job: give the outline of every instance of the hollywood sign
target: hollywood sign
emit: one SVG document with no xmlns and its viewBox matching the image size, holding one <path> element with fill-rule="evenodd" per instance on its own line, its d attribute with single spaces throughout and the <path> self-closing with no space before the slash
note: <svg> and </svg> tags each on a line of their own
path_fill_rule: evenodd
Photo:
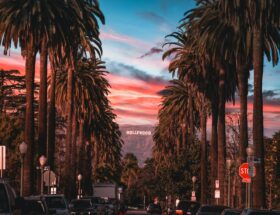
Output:
<svg viewBox="0 0 280 215">
<path fill-rule="evenodd" d="M 151 131 L 147 131 L 133 130 L 129 130 L 125 132 L 127 133 L 125 134 L 130 135 L 139 135 L 148 136 L 152 135 L 152 132 Z"/>
</svg>

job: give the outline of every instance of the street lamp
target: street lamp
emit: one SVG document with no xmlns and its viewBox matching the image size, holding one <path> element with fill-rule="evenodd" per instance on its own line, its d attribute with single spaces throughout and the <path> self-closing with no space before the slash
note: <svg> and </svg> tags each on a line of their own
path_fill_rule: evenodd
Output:
<svg viewBox="0 0 280 215">
<path fill-rule="evenodd" d="M 233 163 L 233 159 L 232 161 L 229 157 L 226 161 L 226 165 L 228 172 L 228 199 L 227 197 L 228 203 L 229 208 L 230 206 L 230 195 L 231 179 L 231 167 Z"/>
<path fill-rule="evenodd" d="M 43 195 L 43 188 L 44 190 L 43 186 L 43 182 L 44 180 L 43 179 L 44 167 L 46 163 L 47 159 L 43 154 L 41 157 L 40 155 L 39 162 L 41 169 L 41 195 Z"/>
<path fill-rule="evenodd" d="M 197 178 L 194 176 L 192 176 L 193 190 L 192 188 L 193 191 L 192 192 L 191 201 L 196 201 L 195 187 L 195 183 Z"/>
<path fill-rule="evenodd" d="M 78 181 L 78 200 L 80 198 L 81 194 L 81 184 L 82 176 L 80 173 L 77 177 Z"/>
<path fill-rule="evenodd" d="M 192 176 L 193 187 L 193 191 L 195 191 L 195 187 L 196 177 L 194 176 Z"/>
<path fill-rule="evenodd" d="M 23 188 L 24 176 L 23 178 L 24 174 L 24 158 L 27 151 L 27 144 L 24 142 L 23 142 L 19 145 L 19 149 L 21 156 L 21 174 L 20 189 L 20 196 L 23 196 Z"/>
<path fill-rule="evenodd" d="M 247 157 L 247 161 L 249 165 L 249 169 L 248 171 L 251 178 L 251 181 L 248 187 L 248 203 L 247 201 L 248 208 L 250 208 L 252 204 L 251 205 L 252 199 L 252 190 L 251 186 L 252 184 L 254 172 L 254 150 L 253 145 L 249 145 L 246 149 Z M 252 172 L 252 173 L 250 172 L 251 170 Z"/>
<path fill-rule="evenodd" d="M 248 156 L 249 157 L 250 157 L 254 156 L 254 149 L 252 145 L 250 145 L 246 148 L 246 152 Z"/>
</svg>

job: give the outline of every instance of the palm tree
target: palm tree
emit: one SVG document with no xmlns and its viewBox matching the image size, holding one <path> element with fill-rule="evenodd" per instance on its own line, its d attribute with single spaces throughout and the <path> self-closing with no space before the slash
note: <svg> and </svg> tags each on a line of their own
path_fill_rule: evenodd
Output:
<svg viewBox="0 0 280 215">
<path fill-rule="evenodd" d="M 174 42 L 166 43 L 174 46 L 164 54 L 163 58 L 164 57 L 174 54 L 174 57 L 171 62 L 169 66 L 169 70 L 173 73 L 177 72 L 180 79 L 184 80 L 191 83 L 196 86 L 195 92 L 201 92 L 197 95 L 196 95 L 194 100 L 197 104 L 195 105 L 197 106 L 201 105 L 200 109 L 201 136 L 201 154 L 202 158 L 201 163 L 201 169 L 202 167 L 201 175 L 204 176 L 206 171 L 206 164 L 207 160 L 206 156 L 207 152 L 205 147 L 206 145 L 206 127 L 205 121 L 209 111 L 210 107 L 204 106 L 202 104 L 207 104 L 206 100 L 207 101 L 210 97 L 212 101 L 211 104 L 215 103 L 216 94 L 211 92 L 216 92 L 219 90 L 212 90 L 217 89 L 214 82 L 207 81 L 213 79 L 213 74 L 209 75 L 209 71 L 213 70 L 207 61 L 208 60 L 196 51 L 195 42 L 197 39 L 193 36 L 191 32 L 185 31 L 181 29 L 181 30 L 169 35 L 177 40 Z M 217 149 L 216 144 L 212 144 L 211 147 L 212 164 L 217 161 L 216 157 L 217 153 L 213 154 Z M 201 194 L 203 202 L 206 202 L 206 181 L 202 181 L 202 194 Z M 213 164 L 211 169 L 212 173 L 211 176 L 216 175 L 213 166 Z M 213 121 L 212 132 L 215 125 L 215 121 Z M 213 141 L 215 136 L 214 135 L 212 139 Z M 190 119 L 192 121 L 196 120 Z M 213 109 L 213 113 L 215 113 Z"/>
<path fill-rule="evenodd" d="M 257 196 L 253 200 L 253 205 L 256 207 L 265 207 L 265 182 L 264 159 L 264 146 L 263 123 L 263 105 L 262 90 L 263 68 L 263 57 L 265 50 L 266 45 L 265 36 L 272 27 L 276 28 L 274 33 L 278 34 L 276 40 L 272 40 L 276 38 L 270 37 L 271 43 L 270 49 L 273 55 L 273 62 L 278 62 L 278 53 L 276 50 L 280 48 L 279 44 L 280 42 L 279 32 L 280 20 L 279 14 L 280 6 L 280 2 L 275 0 L 272 0 L 263 2 L 259 1 L 248 1 L 248 8 L 250 12 L 250 20 L 252 25 L 253 39 L 253 54 L 254 82 L 254 91 L 253 114 L 253 141 L 255 148 L 255 156 L 260 159 L 261 163 L 257 165 L 257 171 L 258 173 L 254 181 L 253 188 L 254 196 Z M 254 13 L 254 11 L 258 11 Z"/>
<path fill-rule="evenodd" d="M 35 168 L 33 168 L 35 151 L 34 150 L 34 111 L 33 107 L 34 97 L 34 83 L 35 63 L 35 59 L 38 48 L 43 44 L 41 38 L 49 38 L 48 44 L 51 44 L 51 48 L 59 52 L 61 44 L 67 43 L 67 35 L 71 35 L 69 27 L 72 20 L 77 16 L 68 10 L 63 0 L 59 0 L 54 3 L 49 1 L 45 2 L 24 1 L 18 0 L 14 1 L 0 0 L 0 6 L 1 13 L 0 20 L 1 23 L 0 36 L 6 54 L 11 45 L 12 41 L 17 49 L 18 44 L 21 47 L 23 56 L 26 58 L 25 72 L 26 70 L 26 91 L 27 89 L 26 106 L 25 133 L 25 141 L 28 145 L 30 150 L 28 150 L 25 161 L 25 178 L 24 193 L 29 194 L 33 191 L 32 187 L 34 184 L 34 178 L 32 173 Z M 50 9 L 45 12 L 44 8 Z"/>
<path fill-rule="evenodd" d="M 179 80 L 174 80 L 170 82 L 173 84 L 165 89 L 165 95 L 162 103 L 162 107 L 159 113 L 159 125 L 156 129 L 160 128 L 163 130 L 160 134 L 157 129 L 154 138 L 156 145 L 159 149 L 154 148 L 154 154 L 158 150 L 163 152 L 167 150 L 171 151 L 162 144 L 171 142 L 172 143 L 179 141 L 178 137 L 181 132 L 181 140 L 184 141 L 183 136 L 187 136 L 181 128 L 181 123 L 180 119 L 184 119 L 188 122 L 196 127 L 200 126 L 201 132 L 201 173 L 200 177 L 201 181 L 201 202 L 206 203 L 206 196 L 207 184 L 206 180 L 207 176 L 206 171 L 207 156 L 206 129 L 207 105 L 207 101 L 202 93 L 198 89 L 194 83 L 190 83 Z M 167 131 L 174 129 L 175 126 L 179 129 L 178 134 L 172 135 L 174 133 Z M 177 150 L 177 157 L 180 158 L 180 154 Z M 191 119 L 194 122 L 190 122 Z M 163 123 L 163 127 L 161 127 Z M 166 121 L 167 123 L 163 122 Z"/>
<path fill-rule="evenodd" d="M 225 143 L 226 139 L 225 134 L 225 106 L 226 100 L 234 100 L 234 96 L 236 84 L 234 70 L 234 66 L 229 63 L 231 62 L 224 58 L 232 55 L 228 50 L 224 50 L 228 41 L 227 37 L 225 37 L 225 32 L 231 33 L 230 28 L 227 23 L 222 21 L 222 17 L 216 9 L 216 5 L 215 1 L 202 1 L 198 8 L 192 10 L 186 13 L 186 16 L 184 17 L 182 26 L 186 28 L 188 33 L 194 34 L 196 39 L 194 44 L 200 54 L 205 56 L 205 59 L 213 63 L 209 64 L 218 72 L 213 75 L 218 77 L 216 84 L 219 86 L 218 91 L 218 143 L 218 177 L 220 181 L 221 198 L 224 202 L 224 189 L 225 167 Z M 213 116 L 213 123 L 216 122 L 214 114 Z M 212 154 L 213 156 L 216 150 L 212 149 Z M 212 97 L 216 101 L 215 93 Z M 213 131 L 213 138 L 215 138 L 215 134 Z M 206 70 L 208 73 L 212 70 Z M 206 68 L 210 66 L 202 66 Z M 211 111 L 214 113 L 215 109 Z M 205 60 L 201 62 L 205 62 Z"/>
<path fill-rule="evenodd" d="M 50 57 L 51 74 L 49 75 L 48 80 L 48 93 L 47 93 L 49 101 L 48 106 L 48 113 L 47 118 L 48 116 L 47 123 L 47 156 L 49 160 L 49 164 L 52 170 L 53 168 L 54 170 L 54 162 L 55 158 L 54 153 L 55 155 L 55 151 L 56 123 L 56 117 L 55 96 L 56 86 L 57 72 L 59 71 L 63 71 L 63 67 L 64 63 L 62 59 L 58 59 L 51 53 L 49 57 Z"/>
<path fill-rule="evenodd" d="M 95 58 L 96 53 L 101 57 L 101 42 L 99 38 L 99 26 L 96 17 L 100 19 L 103 24 L 104 22 L 104 16 L 100 10 L 98 2 L 94 0 L 93 1 L 77 0 L 69 0 L 68 2 L 69 8 L 79 14 L 79 19 L 75 20 L 71 25 L 72 31 L 71 33 L 73 37 L 72 46 L 65 52 L 70 54 L 67 62 L 68 68 L 67 93 L 67 123 L 66 146 L 66 159 L 65 178 L 70 180 L 69 183 L 74 185 L 75 179 L 75 175 L 71 174 L 71 152 L 72 134 L 73 112 L 73 79 L 74 75 L 73 74 L 76 67 L 78 55 L 78 51 L 83 51 L 83 53 L 89 52 L 92 58 Z M 66 195 L 72 195 L 67 190 L 66 190 Z M 66 188 L 69 188 L 67 185 Z"/>
<path fill-rule="evenodd" d="M 262 87 L 263 65 L 263 54 L 265 53 L 269 61 L 272 59 L 274 66 L 278 61 L 278 54 L 277 49 L 279 49 L 279 15 L 278 11 L 280 7 L 279 1 L 271 0 L 263 2 L 261 1 L 246 1 L 242 2 L 238 1 L 231 1 L 228 5 L 228 2 L 223 0 L 219 0 L 220 9 L 227 14 L 227 18 L 234 26 L 238 26 L 243 32 L 248 34 L 250 37 L 246 48 L 252 52 L 252 59 L 254 71 L 254 88 L 253 123 L 253 142 L 255 146 L 256 156 L 261 159 L 261 163 L 257 165 L 257 173 L 254 185 L 254 191 L 256 198 L 254 198 L 254 206 L 259 207 L 265 207 L 265 179 L 263 161 L 264 156 L 263 135 Z M 243 156 L 245 156 L 245 149 L 243 149 Z"/>
<path fill-rule="evenodd" d="M 96 59 L 90 59 L 82 58 L 77 63 L 76 69 L 74 73 L 73 82 L 74 87 L 73 90 L 74 104 L 73 109 L 73 117 L 79 124 L 72 123 L 72 146 L 71 151 L 72 157 L 70 160 L 73 172 L 76 174 L 75 166 L 76 166 L 75 154 L 77 154 L 76 145 L 76 141 L 77 139 L 75 134 L 77 129 L 79 129 L 79 136 L 80 142 L 78 151 L 80 152 L 80 156 L 87 154 L 86 150 L 85 140 L 92 142 L 96 147 L 100 148 L 99 141 L 90 141 L 93 133 L 96 137 L 97 135 L 93 132 L 96 132 L 95 127 L 104 129 L 101 134 L 103 140 L 106 137 L 112 137 L 112 135 L 105 135 L 104 130 L 110 131 L 110 126 L 104 123 L 108 121 L 104 114 L 109 107 L 108 95 L 110 86 L 108 82 L 105 78 L 105 74 L 107 73 L 104 62 Z M 68 75 L 65 71 L 58 73 L 56 81 L 56 103 L 61 113 L 65 113 L 65 104 L 67 100 L 68 90 L 67 79 L 68 81 Z M 83 161 L 85 157 L 79 157 L 79 166 L 85 166 Z M 106 143 L 111 145 L 111 141 L 104 141 Z M 78 173 L 87 174 L 81 172 Z"/>
</svg>

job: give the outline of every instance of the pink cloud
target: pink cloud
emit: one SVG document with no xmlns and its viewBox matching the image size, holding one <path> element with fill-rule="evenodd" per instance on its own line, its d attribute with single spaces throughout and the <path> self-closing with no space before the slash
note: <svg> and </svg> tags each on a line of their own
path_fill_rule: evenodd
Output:
<svg viewBox="0 0 280 215">
<path fill-rule="evenodd" d="M 166 87 L 161 81 L 157 82 L 156 80 L 149 82 L 131 77 L 127 77 L 113 74 L 108 74 L 107 77 L 112 87 L 110 91 L 111 91 L 109 98 L 117 116 L 117 122 L 121 124 L 157 124 L 157 113 L 160 107 L 161 98 L 157 93 Z M 265 131 L 270 133 L 271 135 L 273 131 L 279 130 L 280 126 L 280 105 L 264 103 L 264 123 Z M 6 56 L 0 55 L 0 69 L 16 69 L 20 71 L 24 74 L 25 61 L 20 54 L 13 54 L 13 56 Z M 239 111 L 239 102 L 238 100 L 234 106 L 231 102 L 227 104 L 227 110 L 232 111 Z M 36 67 L 36 78 L 38 81 L 39 75 L 38 73 L 39 69 L 39 63 L 37 60 Z M 250 101 L 248 104 L 248 112 L 252 113 L 253 105 Z M 211 121 L 210 121 L 209 119 L 208 124 L 209 129 Z M 140 61 L 142 59 L 136 59 Z"/>
<path fill-rule="evenodd" d="M 144 49 L 148 49 L 152 46 L 150 44 L 144 41 L 140 40 L 136 38 L 130 37 L 129 36 L 120 34 L 112 31 L 108 32 L 106 32 L 102 31 L 100 35 L 101 40 L 110 40 L 112 41 L 124 43 L 137 48 Z"/>
</svg>

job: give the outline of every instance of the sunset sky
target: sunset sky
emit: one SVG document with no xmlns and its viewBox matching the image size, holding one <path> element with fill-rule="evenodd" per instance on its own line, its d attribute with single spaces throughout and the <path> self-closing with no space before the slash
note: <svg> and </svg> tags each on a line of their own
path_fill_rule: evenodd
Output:
<svg viewBox="0 0 280 215">
<path fill-rule="evenodd" d="M 118 123 L 123 124 L 141 125 L 144 124 L 155 125 L 157 122 L 157 112 L 159 107 L 160 99 L 159 93 L 168 83 L 168 81 L 171 77 L 167 71 L 168 61 L 161 61 L 162 51 L 162 46 L 165 36 L 175 31 L 179 21 L 183 16 L 184 12 L 194 7 L 195 3 L 189 0 L 139 0 L 135 1 L 131 0 L 100 0 L 100 6 L 106 17 L 106 25 L 101 27 L 101 39 L 103 43 L 103 49 L 104 53 L 103 58 L 106 62 L 108 71 L 110 71 L 108 78 L 112 87 L 110 97 L 111 102 L 117 116 Z M 276 130 L 280 130 L 280 65 L 273 67 L 266 62 L 264 70 L 264 88 L 265 134 L 271 136 Z M 0 68 L 18 69 L 23 70 L 24 66 L 24 62 L 19 54 L 19 50 L 12 50 L 10 56 L 3 56 L 1 49 L 0 60 Z M 228 104 L 228 110 L 238 110 L 239 103 L 237 98 L 236 105 Z M 252 111 L 252 89 L 250 89 L 249 98 L 249 111 Z M 250 83 L 252 84 L 252 72 Z"/>
</svg>

